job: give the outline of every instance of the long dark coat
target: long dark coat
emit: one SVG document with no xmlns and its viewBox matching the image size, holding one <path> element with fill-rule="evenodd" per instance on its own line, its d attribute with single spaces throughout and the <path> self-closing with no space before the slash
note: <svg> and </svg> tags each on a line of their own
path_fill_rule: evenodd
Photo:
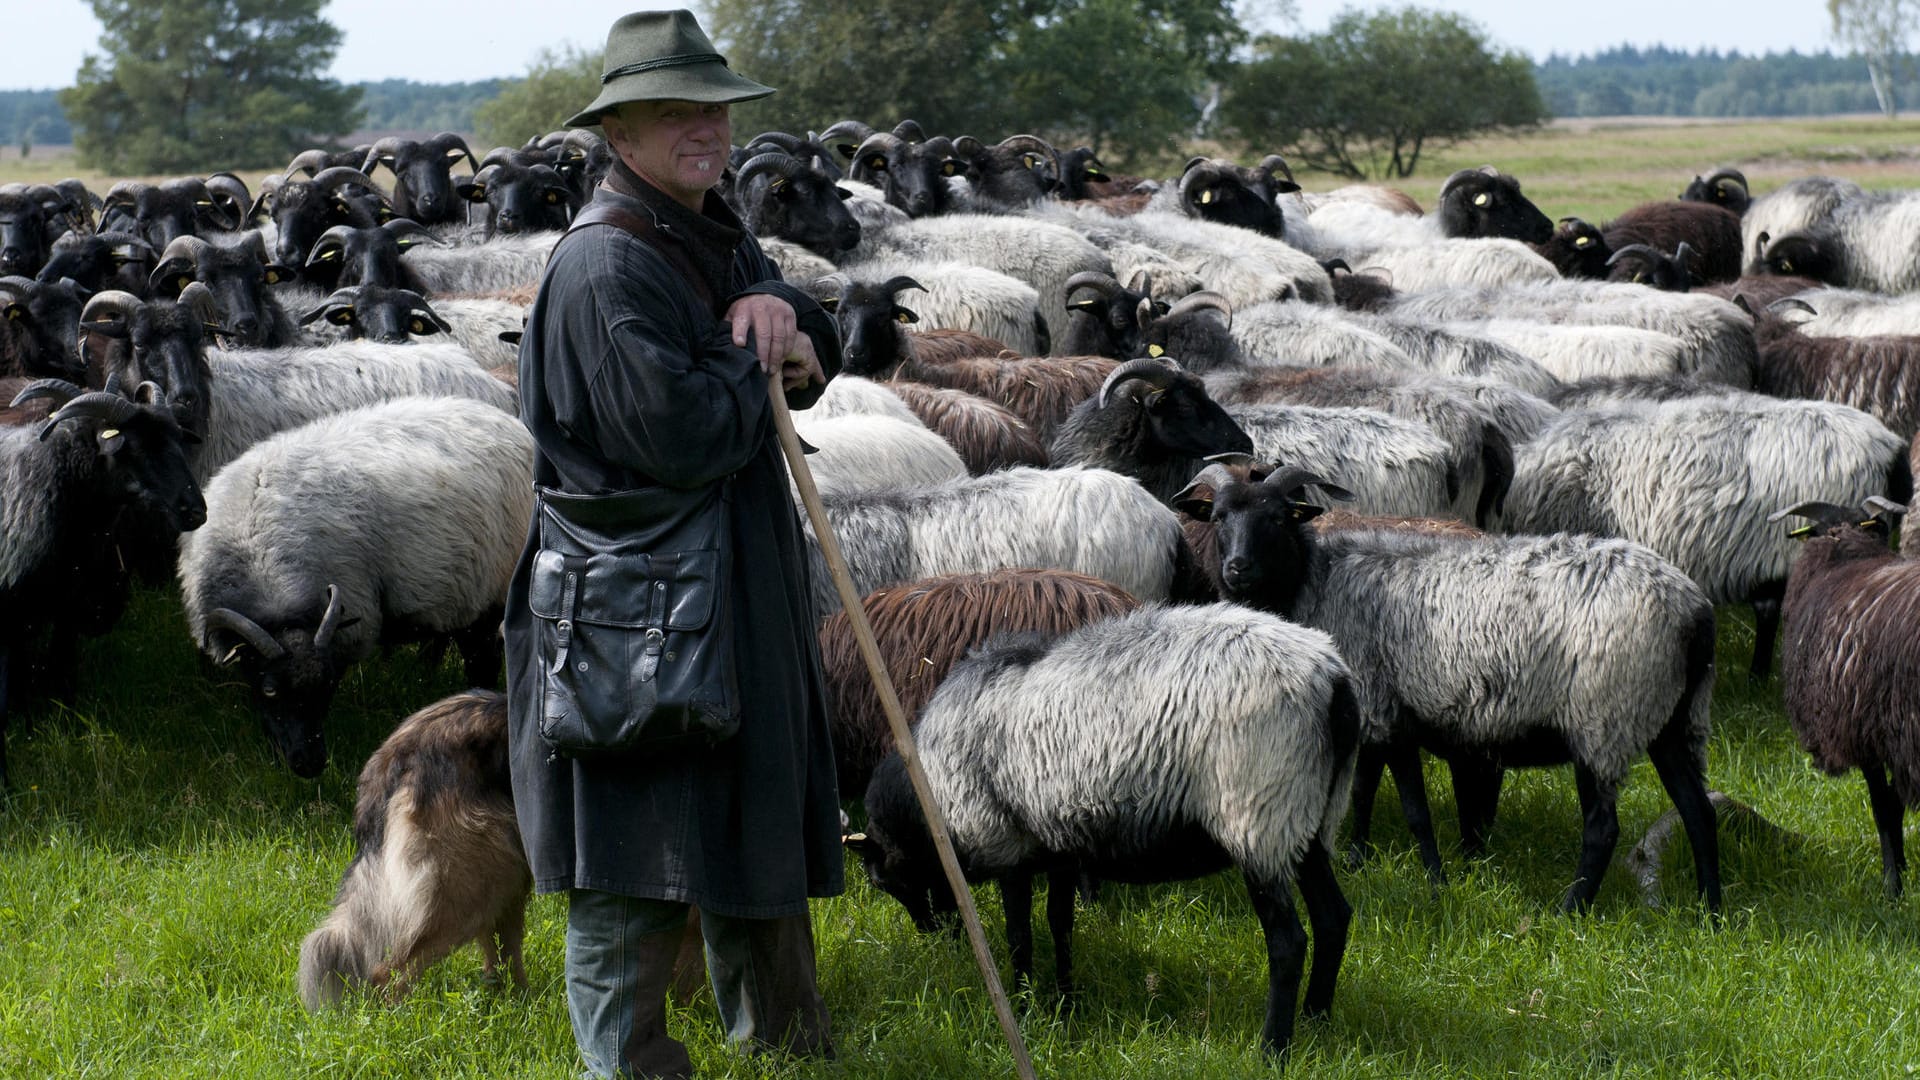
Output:
<svg viewBox="0 0 1920 1080">
<path fill-rule="evenodd" d="M 717 748 L 604 762 L 554 758 L 538 733 L 539 675 L 527 587 L 537 537 L 532 534 L 510 585 L 505 626 L 509 682 L 512 780 L 522 836 L 539 892 L 581 888 L 691 903 L 723 915 L 766 919 L 804 913 L 806 897 L 836 895 L 844 887 L 837 794 L 819 653 L 809 606 L 804 543 L 771 417 L 767 379 L 672 262 L 642 241 L 609 224 L 572 231 L 557 245 L 530 316 L 519 359 L 521 415 L 535 438 L 535 483 L 577 493 L 598 494 L 659 484 L 682 489 L 711 484 L 732 473 L 733 597 L 742 708 L 740 733 Z M 829 377 L 840 368 L 839 341 L 832 317 L 781 275 L 721 201 L 711 194 L 699 216 L 627 175 L 617 182 L 638 198 L 602 186 L 595 196 L 652 217 L 705 273 L 721 311 L 737 295 L 766 292 L 792 303 Z M 811 405 L 823 387 L 788 394 L 793 407 Z"/>
</svg>

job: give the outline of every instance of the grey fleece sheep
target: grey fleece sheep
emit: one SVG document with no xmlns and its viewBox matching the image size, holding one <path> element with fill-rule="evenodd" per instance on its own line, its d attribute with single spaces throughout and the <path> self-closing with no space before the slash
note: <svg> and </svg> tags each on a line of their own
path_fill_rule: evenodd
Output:
<svg viewBox="0 0 1920 1080">
<path fill-rule="evenodd" d="M 465 398 L 406 398 L 330 416 L 266 440 L 223 469 L 207 487 L 208 522 L 182 545 L 178 569 L 189 628 L 199 648 L 220 665 L 238 665 L 252 687 L 272 742 L 298 776 L 316 776 L 327 762 L 322 724 L 343 671 L 386 644 L 452 636 L 461 648 L 471 684 L 492 685 L 501 661 L 497 636 L 509 575 L 524 543 L 532 505 L 532 438 L 514 415 Z"/>
<path fill-rule="evenodd" d="M 1069 569 L 1114 583 L 1144 602 L 1189 595 L 1193 584 L 1191 561 L 1175 515 L 1132 479 L 1105 470 L 1078 468 L 1047 470 L 1021 467 L 921 489 L 825 498 L 825 508 L 859 593 L 939 574 L 1019 567 Z M 814 602 L 822 619 L 840 604 L 816 545 L 810 540 Z"/>
<path fill-rule="evenodd" d="M 1751 601 L 1759 620 L 1752 674 L 1763 678 L 1770 669 L 1780 601 L 1794 552 L 1791 542 L 1764 524 L 1775 508 L 1816 499 L 1854 504 L 1878 494 L 1903 502 L 1912 491 L 1904 442 L 1871 417 L 1847 406 L 1823 402 L 1784 401 L 1738 391 L 1719 395 L 1565 413 L 1516 453 L 1516 478 L 1507 500 L 1504 529 L 1516 533 L 1580 532 L 1635 540 L 1652 548 L 1693 578 L 1715 603 Z"/>
<path fill-rule="evenodd" d="M 549 255 L 562 234 L 556 230 L 501 235 L 483 242 L 442 247 L 418 247 L 407 255 L 411 269 L 428 294 L 437 298 L 451 295 L 491 293 L 517 286 L 536 284 L 540 279 Z"/>
<path fill-rule="evenodd" d="M 1255 458 L 1302 466 L 1361 494 L 1354 509 L 1361 514 L 1396 517 L 1452 517 L 1463 493 L 1455 450 L 1428 426 L 1369 408 L 1254 404 L 1227 406 L 1227 413 L 1251 438 Z"/>
<path fill-rule="evenodd" d="M 1007 899 L 1008 936 L 1016 954 L 1030 959 L 1030 875 L 1053 870 L 1052 894 L 1069 902 L 1049 910 L 1062 975 L 1072 924 L 1071 891 L 1060 878 L 1075 868 L 1105 879 L 1140 882 L 1184 879 L 1233 866 L 1241 871 L 1266 938 L 1270 975 L 1262 1046 L 1277 1054 L 1289 1044 L 1306 942 L 1288 886 L 1299 885 L 1314 929 L 1314 958 L 1303 1005 L 1308 1016 L 1325 1014 L 1332 1002 L 1352 912 L 1335 881 L 1329 852 L 1349 794 L 1356 726 L 1350 674 L 1324 634 L 1230 605 L 1154 607 L 1080 628 L 1047 642 L 1035 635 L 992 642 L 956 666 L 920 714 L 919 753 L 964 871 L 974 879 L 999 878 Z M 873 883 L 899 899 L 922 926 L 954 905 L 897 753 L 883 762 L 868 790 L 869 836 L 859 845 Z"/>
<path fill-rule="evenodd" d="M 510 415 L 517 410 L 517 395 L 456 346 L 433 343 L 391 345 L 359 340 L 330 346 L 267 350 L 209 350 L 210 384 L 203 400 L 210 400 L 210 416 L 205 441 L 194 458 L 195 474 L 203 482 L 248 448 L 271 435 L 335 413 L 396 398 L 419 395 L 471 398 Z"/>
<path fill-rule="evenodd" d="M 1467 848 L 1477 849 L 1492 819 L 1503 767 L 1573 762 L 1584 822 L 1579 868 L 1562 901 L 1568 911 L 1591 905 L 1618 838 L 1616 800 L 1632 764 L 1650 754 L 1688 830 L 1701 897 L 1716 911 L 1720 901 L 1717 846 L 1703 779 L 1713 668 L 1714 616 L 1702 590 L 1653 552 L 1636 544 L 1582 537 L 1468 539 L 1398 530 L 1345 530 L 1318 535 L 1307 523 L 1320 511 L 1305 492 L 1314 485 L 1345 496 L 1306 471 L 1287 466 L 1250 483 L 1216 463 L 1203 472 L 1175 504 L 1197 518 L 1213 521 L 1222 595 L 1328 632 L 1352 667 L 1363 720 L 1354 839 L 1363 845 L 1381 764 L 1390 764 L 1429 871 L 1441 875 L 1416 749 L 1423 746 L 1453 763 Z"/>
</svg>

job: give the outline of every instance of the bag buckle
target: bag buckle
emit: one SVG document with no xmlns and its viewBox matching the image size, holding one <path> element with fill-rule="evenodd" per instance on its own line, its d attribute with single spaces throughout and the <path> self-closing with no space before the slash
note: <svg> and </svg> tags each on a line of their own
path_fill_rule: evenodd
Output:
<svg viewBox="0 0 1920 1080">
<path fill-rule="evenodd" d="M 649 627 L 645 633 L 645 642 L 640 676 L 642 682 L 651 681 L 656 675 L 664 643 L 664 631 L 656 627 Z"/>
</svg>

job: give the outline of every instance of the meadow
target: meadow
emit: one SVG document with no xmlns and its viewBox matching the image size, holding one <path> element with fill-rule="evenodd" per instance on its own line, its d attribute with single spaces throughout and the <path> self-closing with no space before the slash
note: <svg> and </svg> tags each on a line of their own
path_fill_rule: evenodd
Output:
<svg viewBox="0 0 1920 1080">
<path fill-rule="evenodd" d="M 410 649 L 362 665 L 346 678 L 328 723 L 333 762 L 318 780 L 300 781 L 274 760 L 239 684 L 203 672 L 170 589 L 141 591 L 114 633 L 86 645 L 78 698 L 15 714 L 8 748 L 16 788 L 0 804 L 0 1077 L 462 1077 L 569 1078 L 578 1075 L 562 990 L 564 901 L 542 896 L 529 907 L 526 992 L 483 984 L 477 952 L 466 949 L 432 971 L 409 1001 L 392 1009 L 361 999 L 321 1016 L 305 1013 L 293 992 L 299 940 L 323 918 L 352 849 L 349 829 L 357 768 L 401 716 L 462 686 L 456 661 L 431 669 Z M 1717 926 L 1696 903 L 1684 840 L 1675 843 L 1651 907 L 1624 864 L 1627 853 L 1669 805 L 1649 764 L 1639 766 L 1621 800 L 1622 845 L 1592 913 L 1574 918 L 1556 913 L 1577 852 L 1580 821 L 1570 769 L 1510 776 L 1486 858 L 1462 857 L 1443 768 L 1428 773 L 1450 884 L 1429 886 L 1387 783 L 1375 821 L 1376 857 L 1340 878 L 1356 918 L 1331 1018 L 1300 1026 L 1287 1073 L 1322 1078 L 1905 1076 L 1920 1068 L 1920 1033 L 1909 994 L 1920 955 L 1916 899 L 1886 899 L 1863 783 L 1820 775 L 1793 742 L 1776 679 L 1751 685 L 1752 612 L 1721 609 L 1708 780 L 1787 832 L 1722 830 L 1725 918 Z M 1272 1075 L 1256 1046 L 1267 979 L 1260 932 L 1237 875 L 1193 882 L 1150 887 L 1108 886 L 1080 912 L 1075 945 L 1080 996 L 1067 1006 L 1053 993 L 1045 920 L 1037 920 L 1039 987 L 1019 999 L 1025 1033 L 1042 1076 L 1080 1079 Z M 965 944 L 923 934 L 849 862 L 845 895 L 813 905 L 822 988 L 834 1018 L 837 1062 L 741 1058 L 725 1047 L 706 991 L 676 1008 L 672 1024 L 706 1077 L 956 1078 L 1012 1073 Z M 1449 170 L 1492 162 L 1517 175 L 1546 212 L 1604 218 L 1642 199 L 1673 197 L 1690 177 L 1721 163 L 1744 166 L 1758 193 L 1790 177 L 1826 171 L 1883 187 L 1920 184 L 1920 122 L 1840 121 L 1554 126 L 1531 137 L 1482 141 L 1448 150 L 1404 186 L 1426 203 Z M 57 153 L 20 162 L 10 150 L 0 162 L 0 181 L 73 175 Z M 999 899 L 984 887 L 975 892 L 1005 976 Z"/>
</svg>

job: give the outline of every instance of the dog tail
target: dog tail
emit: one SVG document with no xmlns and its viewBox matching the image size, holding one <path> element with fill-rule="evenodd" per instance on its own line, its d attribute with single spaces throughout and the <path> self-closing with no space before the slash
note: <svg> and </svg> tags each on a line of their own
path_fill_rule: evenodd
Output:
<svg viewBox="0 0 1920 1080">
<path fill-rule="evenodd" d="M 420 930 L 430 868 L 409 857 L 415 836 L 411 793 L 404 789 L 395 793 L 386 805 L 383 842 L 374 851 L 363 848 L 345 871 L 330 915 L 303 943 L 298 976 L 299 995 L 308 1009 L 317 1010 L 337 1003 L 349 987 L 361 985 L 385 986 L 395 961 L 408 955 Z"/>
</svg>

